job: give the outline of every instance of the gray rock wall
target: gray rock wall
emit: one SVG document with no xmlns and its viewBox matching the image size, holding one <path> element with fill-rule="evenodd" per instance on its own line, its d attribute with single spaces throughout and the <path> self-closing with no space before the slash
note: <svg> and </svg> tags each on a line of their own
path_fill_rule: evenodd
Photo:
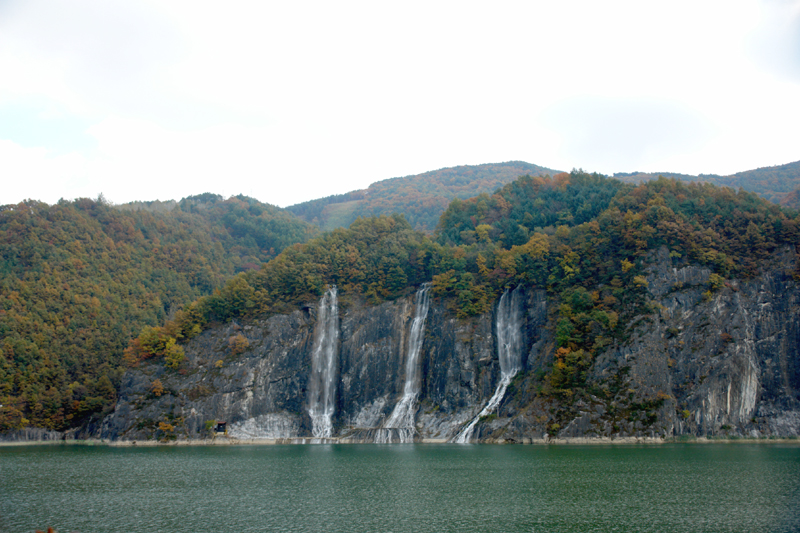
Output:
<svg viewBox="0 0 800 533">
<path fill-rule="evenodd" d="M 674 434 L 719 435 L 728 433 L 742 435 L 797 435 L 800 431 L 800 385 L 800 290 L 792 277 L 795 261 L 793 251 L 784 250 L 773 267 L 756 279 L 742 282 L 733 281 L 709 298 L 703 294 L 707 289 L 708 272 L 696 267 L 671 268 L 663 250 L 648 276 L 651 292 L 661 307 L 650 323 L 639 329 L 625 356 L 632 361 L 632 378 L 650 388 L 666 391 L 676 399 L 677 409 L 672 421 Z"/>
<path fill-rule="evenodd" d="M 654 257 L 647 279 L 653 313 L 642 318 L 628 342 L 604 352 L 595 365 L 593 379 L 598 384 L 605 382 L 621 369 L 625 369 L 624 388 L 631 398 L 629 404 L 641 404 L 646 401 L 663 400 L 662 406 L 650 408 L 658 420 L 645 426 L 640 420 L 621 420 L 608 413 L 630 408 L 616 400 L 604 406 L 605 413 L 589 416 L 594 424 L 588 431 L 603 435 L 670 437 L 684 435 L 728 437 L 793 436 L 800 434 L 800 364 L 800 290 L 792 277 L 795 261 L 793 250 L 782 251 L 771 269 L 755 279 L 744 281 L 730 281 L 718 292 L 709 292 L 709 270 L 694 266 L 674 266 L 665 249 Z"/>
</svg>

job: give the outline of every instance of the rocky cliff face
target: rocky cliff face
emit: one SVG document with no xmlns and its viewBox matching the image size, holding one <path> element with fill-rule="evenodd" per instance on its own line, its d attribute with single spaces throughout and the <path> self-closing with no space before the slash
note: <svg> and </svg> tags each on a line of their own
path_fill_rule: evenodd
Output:
<svg viewBox="0 0 800 533">
<path fill-rule="evenodd" d="M 475 427 L 472 440 L 521 442 L 550 436 L 573 437 L 615 436 L 666 437 L 685 435 L 791 436 L 800 434 L 800 290 L 791 275 L 797 262 L 793 251 L 786 249 L 758 279 L 730 283 L 716 292 L 708 293 L 710 272 L 696 266 L 674 266 L 665 249 L 653 255 L 648 277 L 652 313 L 634 320 L 629 339 L 611 347 L 596 360 L 587 389 L 592 394 L 571 403 L 537 395 L 543 372 L 550 366 L 555 346 L 549 317 L 554 311 L 543 290 L 525 290 L 522 305 L 523 370 L 514 378 L 495 412 L 483 417 Z M 208 435 L 210 421 L 227 421 L 229 436 L 243 438 L 299 439 L 312 436 L 308 406 L 308 388 L 317 312 L 316 302 L 296 312 L 247 323 L 233 323 L 207 331 L 186 345 L 187 360 L 180 372 L 167 371 L 161 364 L 146 365 L 126 373 L 116 411 L 105 420 L 99 436 L 113 439 L 200 438 Z M 333 420 L 333 437 L 372 442 L 403 393 L 411 323 L 415 309 L 412 296 L 373 306 L 348 299 L 339 310 L 338 383 Z M 485 406 L 500 381 L 495 312 L 460 321 L 439 300 L 431 300 L 420 357 L 422 381 L 416 409 L 414 439 L 450 440 Z"/>
<path fill-rule="evenodd" d="M 798 435 L 800 431 L 800 293 L 797 282 L 792 279 L 796 259 L 793 251 L 785 250 L 777 257 L 773 267 L 755 279 L 743 282 L 733 281 L 717 292 L 707 293 L 710 271 L 694 266 L 672 268 L 668 256 L 663 249 L 654 260 L 648 278 L 650 292 L 659 310 L 637 329 L 630 343 L 607 354 L 607 360 L 630 365 L 630 380 L 651 395 L 664 392 L 671 397 L 666 403 L 675 410 L 665 410 L 659 421 L 667 434 L 719 435 L 732 434 L 755 436 L 766 435 Z"/>
</svg>

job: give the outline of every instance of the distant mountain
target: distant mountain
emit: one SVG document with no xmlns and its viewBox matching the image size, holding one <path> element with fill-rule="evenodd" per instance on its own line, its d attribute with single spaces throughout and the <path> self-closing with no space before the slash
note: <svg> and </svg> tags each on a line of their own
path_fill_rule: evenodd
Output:
<svg viewBox="0 0 800 533">
<path fill-rule="evenodd" d="M 785 207 L 793 209 L 800 210 L 800 187 L 791 192 L 786 195 L 781 199 L 780 204 Z"/>
<path fill-rule="evenodd" d="M 615 178 L 625 182 L 636 183 L 658 178 L 660 176 L 678 179 L 682 181 L 695 181 L 711 183 L 716 185 L 743 189 L 757 194 L 771 202 L 794 208 L 800 208 L 800 161 L 782 165 L 745 171 L 727 176 L 712 174 L 689 175 L 672 173 L 645 173 L 639 172 L 614 174 Z"/>
<path fill-rule="evenodd" d="M 326 231 L 339 227 L 347 227 L 359 216 L 374 216 L 402 213 L 415 230 L 431 232 L 436 228 L 440 216 L 454 198 L 466 199 L 482 193 L 490 193 L 524 175 L 539 176 L 556 174 L 560 171 L 520 161 L 445 168 L 417 175 L 388 179 L 374 183 L 365 189 L 305 202 L 286 209 L 306 221 L 317 225 Z"/>
<path fill-rule="evenodd" d="M 364 189 L 326 197 L 290 206 L 285 209 L 300 218 L 325 230 L 349 226 L 357 217 L 387 215 L 402 212 L 414 229 L 427 232 L 434 231 L 441 215 L 454 198 L 467 199 L 483 193 L 492 193 L 523 175 L 540 176 L 557 174 L 561 171 L 519 161 L 445 168 L 416 175 L 389 179 L 377 182 Z M 800 210 L 800 161 L 783 165 L 746 171 L 727 176 L 712 174 L 689 175 L 671 172 L 644 172 L 616 173 L 613 177 L 626 183 L 642 183 L 662 176 L 688 182 L 705 182 L 754 192 L 771 202 Z"/>
<path fill-rule="evenodd" d="M 708 181 L 701 175 L 704 181 L 735 188 L 739 187 L 758 194 L 766 199 L 775 203 L 780 203 L 789 194 L 800 187 L 800 161 L 778 166 L 761 168 L 737 173 L 730 176 L 716 177 Z"/>
</svg>

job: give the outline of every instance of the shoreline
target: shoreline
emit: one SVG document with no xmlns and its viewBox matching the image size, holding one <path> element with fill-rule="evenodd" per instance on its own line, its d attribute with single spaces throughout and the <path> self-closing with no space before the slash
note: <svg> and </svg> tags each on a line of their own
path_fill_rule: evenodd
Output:
<svg viewBox="0 0 800 533">
<path fill-rule="evenodd" d="M 147 440 L 122 440 L 112 441 L 105 439 L 64 439 L 0 441 L 0 447 L 33 446 L 99 446 L 125 448 L 138 447 L 226 446 L 316 445 L 321 444 L 337 444 L 350 445 L 375 443 L 343 438 L 318 439 L 312 438 L 275 438 L 241 439 L 226 437 L 217 437 L 209 439 L 188 439 L 167 441 Z M 503 441 L 471 443 L 485 445 L 561 446 L 636 445 L 693 444 L 793 444 L 800 446 L 800 437 L 786 437 L 772 438 L 768 437 L 754 438 L 750 437 L 734 438 L 683 437 L 673 438 L 632 437 L 566 437 L 564 438 L 547 438 L 541 439 L 527 438 L 520 441 Z M 423 439 L 412 444 L 451 444 L 445 439 Z"/>
</svg>

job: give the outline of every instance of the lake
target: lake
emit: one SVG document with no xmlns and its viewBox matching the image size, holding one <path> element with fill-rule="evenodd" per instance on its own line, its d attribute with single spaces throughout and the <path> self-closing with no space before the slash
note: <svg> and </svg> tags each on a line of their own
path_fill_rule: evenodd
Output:
<svg viewBox="0 0 800 533">
<path fill-rule="evenodd" d="M 306 445 L 119 448 L 102 446 L 52 445 L 0 447 L 0 532 L 23 532 L 54 527 L 59 533 L 184 531 L 189 532 L 490 532 L 800 532 L 800 447 L 796 444 L 733 443 L 729 444 L 671 444 L 647 446 L 402 445 Z"/>
</svg>

